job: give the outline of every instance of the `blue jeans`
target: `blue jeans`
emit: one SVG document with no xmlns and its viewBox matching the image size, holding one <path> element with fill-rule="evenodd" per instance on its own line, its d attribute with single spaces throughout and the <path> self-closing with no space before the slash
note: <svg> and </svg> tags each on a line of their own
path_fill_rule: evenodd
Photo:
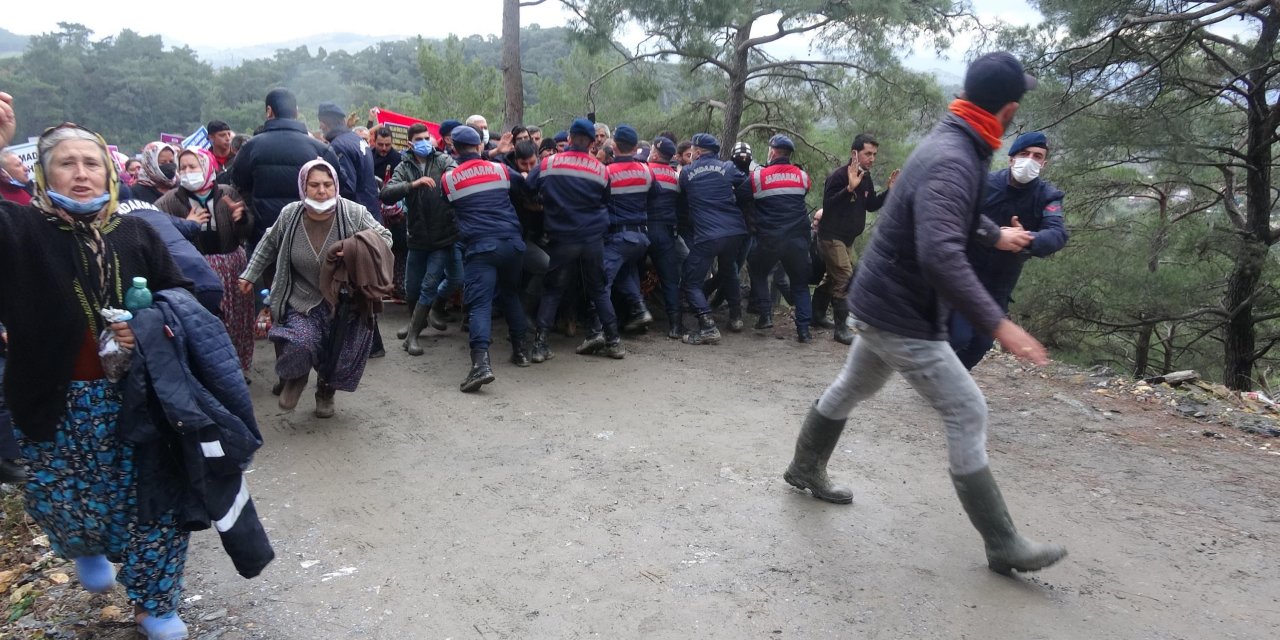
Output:
<svg viewBox="0 0 1280 640">
<path fill-rule="evenodd" d="M 466 246 L 464 253 L 465 272 L 464 301 L 468 309 L 471 350 L 488 350 L 491 343 L 491 329 L 495 298 L 502 307 L 513 342 L 523 337 L 527 330 L 527 323 L 521 303 L 520 292 L 525 244 L 520 238 L 477 240 Z"/>
<path fill-rule="evenodd" d="M 806 235 L 788 238 L 758 237 L 747 262 L 751 280 L 751 294 L 761 315 L 767 316 L 772 314 L 772 297 L 770 293 L 770 274 L 780 261 L 789 281 L 792 298 L 795 308 L 795 323 L 797 330 L 806 329 L 810 326 L 812 314 L 811 298 L 808 286 L 810 271 L 812 267 L 809 252 L 809 239 Z"/>
<path fill-rule="evenodd" d="M 410 249 L 407 256 L 406 275 L 406 291 L 408 296 L 417 292 L 417 305 L 431 306 L 438 297 L 447 297 L 460 287 L 464 279 L 462 252 L 456 244 L 448 247 L 434 250 Z"/>
<path fill-rule="evenodd" d="M 857 332 L 844 367 L 816 404 L 818 412 L 829 419 L 845 420 L 857 405 L 875 395 L 895 371 L 901 374 L 916 391 L 941 415 L 945 428 L 951 473 L 964 476 L 989 466 L 985 448 L 988 413 L 985 399 L 972 376 L 968 374 L 946 342 L 908 338 L 855 320 Z"/>
<path fill-rule="evenodd" d="M 604 262 L 606 285 L 607 290 L 617 289 L 631 306 L 633 312 L 643 303 L 643 297 L 640 286 L 639 271 L 649 246 L 648 234 L 637 231 L 623 231 L 608 235 L 605 241 Z"/>
<path fill-rule="evenodd" d="M 649 248 L 648 254 L 652 260 L 659 279 L 665 310 L 669 323 L 674 323 L 680 312 L 680 286 L 679 267 L 682 260 L 679 247 L 680 242 L 675 233 L 674 225 L 652 224 L 648 227 Z"/>
<path fill-rule="evenodd" d="M 545 247 L 550 257 L 550 269 L 545 279 L 544 293 L 539 305 L 537 316 L 537 326 L 540 331 L 549 331 L 554 324 L 555 317 L 570 281 L 573 269 L 576 265 L 588 301 L 594 303 L 597 317 L 606 329 L 617 332 L 617 319 L 608 290 L 605 286 L 604 253 L 603 238 L 592 242 L 572 243 L 553 240 Z"/>
<path fill-rule="evenodd" d="M 712 312 L 702 286 L 714 260 L 718 260 L 720 272 L 718 276 L 720 286 L 732 309 L 741 309 L 741 293 L 738 272 L 735 268 L 743 243 L 748 236 L 742 235 L 707 240 L 693 245 L 685 262 L 683 289 L 694 313 L 698 316 Z"/>
</svg>

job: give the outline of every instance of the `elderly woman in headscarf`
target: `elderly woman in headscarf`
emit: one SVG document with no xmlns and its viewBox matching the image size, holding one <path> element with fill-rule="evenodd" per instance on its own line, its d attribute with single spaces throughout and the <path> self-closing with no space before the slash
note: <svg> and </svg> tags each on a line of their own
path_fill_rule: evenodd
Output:
<svg viewBox="0 0 1280 640">
<path fill-rule="evenodd" d="M 124 585 L 133 604 L 140 631 L 149 638 L 171 640 L 189 637 L 178 613 L 188 538 L 173 510 L 152 521 L 138 521 L 134 447 L 116 436 L 121 403 L 115 384 L 107 380 L 99 354 L 98 335 L 109 328 L 120 346 L 131 349 L 135 340 L 126 322 L 107 325 L 99 313 L 104 307 L 124 308 L 123 294 L 134 277 L 145 277 L 151 290 L 191 286 L 179 271 L 156 232 L 141 219 L 116 215 L 118 176 L 103 139 L 78 125 L 66 124 L 47 130 L 39 139 L 32 205 L 0 204 L 0 320 L 8 331 L 9 353 L 5 390 L 22 456 L 29 470 L 25 493 L 26 512 L 46 532 L 54 553 L 74 560 L 81 584 L 91 592 L 107 592 L 116 581 Z M 0 147 L 13 137 L 13 115 L 6 94 L 0 93 Z M 121 563 L 118 574 L 112 562 Z"/>
<path fill-rule="evenodd" d="M 145 145 L 141 154 L 142 171 L 131 187 L 132 198 L 150 203 L 154 203 L 177 184 L 177 147 L 161 141 L 154 141 Z"/>
<path fill-rule="evenodd" d="M 303 165 L 298 175 L 299 202 L 288 204 L 257 246 L 246 271 L 240 276 L 240 291 L 248 293 L 270 264 L 276 267 L 270 295 L 272 316 L 278 320 L 267 335 L 276 345 L 276 369 L 280 379 L 279 407 L 289 412 L 295 408 L 313 368 L 318 372 L 315 416 L 326 419 L 334 414 L 334 391 L 355 391 L 362 376 L 373 342 L 374 323 L 371 317 L 335 315 L 335 309 L 324 299 L 321 272 L 329 247 L 367 229 L 375 230 L 390 249 L 392 238 L 390 231 L 378 223 L 364 206 L 339 196 L 338 172 L 327 162 L 318 158 Z M 335 335 L 339 336 L 339 345 L 329 345 Z"/>
<path fill-rule="evenodd" d="M 254 346 L 255 307 L 252 292 L 245 294 L 238 289 L 238 278 L 248 265 L 247 255 L 242 245 L 254 232 L 253 220 L 238 192 L 233 186 L 216 184 L 218 162 L 209 150 L 189 148 L 178 153 L 178 185 L 154 203 L 157 209 L 200 225 L 200 230 L 192 241 L 222 282 L 224 292 L 220 306 L 220 315 L 235 348 L 243 371 L 247 372 L 251 365 Z"/>
</svg>

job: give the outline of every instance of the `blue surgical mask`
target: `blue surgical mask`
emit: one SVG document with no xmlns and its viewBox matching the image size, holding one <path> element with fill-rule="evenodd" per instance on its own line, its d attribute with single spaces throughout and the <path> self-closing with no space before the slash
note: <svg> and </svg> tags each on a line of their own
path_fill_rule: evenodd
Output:
<svg viewBox="0 0 1280 640">
<path fill-rule="evenodd" d="M 51 201 L 58 207 L 74 217 L 83 218 L 95 215 L 102 210 L 110 200 L 110 193 L 105 193 L 87 202 L 80 202 L 49 189 L 47 193 Z"/>
<path fill-rule="evenodd" d="M 414 154 L 422 158 L 426 158 L 430 156 L 434 149 L 432 143 L 428 140 L 419 140 L 414 142 L 412 148 Z"/>
</svg>

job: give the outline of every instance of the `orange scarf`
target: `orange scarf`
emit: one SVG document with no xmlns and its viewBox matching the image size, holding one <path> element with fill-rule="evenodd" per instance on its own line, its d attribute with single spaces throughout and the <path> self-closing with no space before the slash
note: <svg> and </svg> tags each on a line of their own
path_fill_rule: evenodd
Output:
<svg viewBox="0 0 1280 640">
<path fill-rule="evenodd" d="M 999 149 L 1002 145 L 1003 126 L 995 116 L 973 103 L 962 99 L 956 99 L 949 106 L 949 111 L 962 118 L 975 129 L 990 146 L 994 150 Z"/>
</svg>

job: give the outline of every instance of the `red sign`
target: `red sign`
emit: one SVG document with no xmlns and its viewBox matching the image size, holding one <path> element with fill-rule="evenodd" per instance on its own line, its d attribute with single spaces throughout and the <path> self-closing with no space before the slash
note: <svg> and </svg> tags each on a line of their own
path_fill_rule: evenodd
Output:
<svg viewBox="0 0 1280 640">
<path fill-rule="evenodd" d="M 416 123 L 421 123 L 425 125 L 433 140 L 433 144 L 438 147 L 440 143 L 439 124 L 415 118 L 383 109 L 375 108 L 372 111 L 377 123 L 390 129 L 392 133 L 393 147 L 401 151 L 406 150 L 410 147 L 407 132 L 409 127 Z"/>
</svg>

